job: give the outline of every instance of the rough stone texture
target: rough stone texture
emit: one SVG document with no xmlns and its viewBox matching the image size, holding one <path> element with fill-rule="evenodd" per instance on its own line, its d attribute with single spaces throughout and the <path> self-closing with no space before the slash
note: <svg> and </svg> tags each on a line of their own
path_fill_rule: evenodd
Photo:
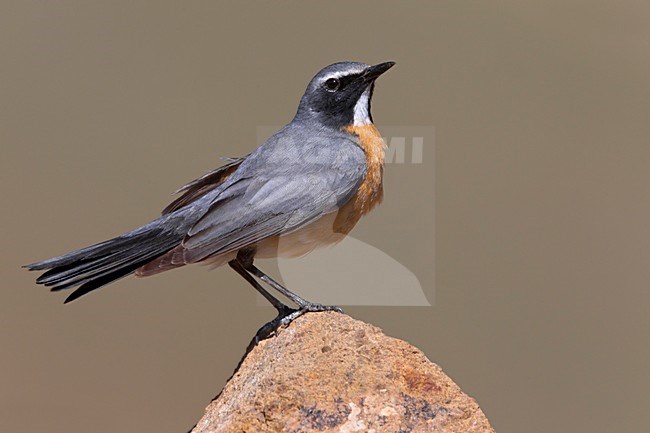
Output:
<svg viewBox="0 0 650 433">
<path fill-rule="evenodd" d="M 494 432 L 474 399 L 469 397 L 436 365 L 430 362 L 421 351 L 405 342 L 385 335 L 377 328 L 339 313 L 306 313 L 271 338 L 261 341 L 247 356 L 221 393 L 207 408 L 205 414 L 192 431 L 196 433 L 237 432 L 280 432 L 293 433 L 316 432 L 465 432 Z"/>
</svg>

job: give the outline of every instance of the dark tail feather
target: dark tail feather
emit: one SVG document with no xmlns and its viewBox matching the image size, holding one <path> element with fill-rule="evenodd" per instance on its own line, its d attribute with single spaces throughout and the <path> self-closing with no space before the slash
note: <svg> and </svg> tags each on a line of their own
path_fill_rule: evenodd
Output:
<svg viewBox="0 0 650 433">
<path fill-rule="evenodd" d="M 132 273 L 141 266 L 169 251 L 181 242 L 184 236 L 183 230 L 165 229 L 163 218 L 124 235 L 65 255 L 24 266 L 30 270 L 49 270 L 39 277 L 36 282 L 51 288 L 52 292 L 78 286 L 80 286 L 66 299 L 65 304 L 81 296 Z"/>
<path fill-rule="evenodd" d="M 65 299 L 64 303 L 68 303 L 90 292 L 133 273 L 136 269 L 152 260 L 150 259 L 146 259 L 141 261 L 129 264 L 125 266 L 118 267 L 113 271 L 104 273 L 92 278 L 74 291 Z"/>
</svg>

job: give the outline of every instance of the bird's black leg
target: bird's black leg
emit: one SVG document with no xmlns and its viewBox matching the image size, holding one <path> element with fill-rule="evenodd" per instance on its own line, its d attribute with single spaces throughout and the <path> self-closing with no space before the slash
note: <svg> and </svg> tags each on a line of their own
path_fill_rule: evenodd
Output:
<svg viewBox="0 0 650 433">
<path fill-rule="evenodd" d="M 229 262 L 229 265 L 243 277 L 260 293 L 278 310 L 278 316 L 259 330 L 254 341 L 259 341 L 273 334 L 278 327 L 283 325 L 287 325 L 296 318 L 307 312 L 328 311 L 344 312 L 339 307 L 333 306 L 327 306 L 310 302 L 290 291 L 267 275 L 255 266 L 253 262 L 255 251 L 251 249 L 243 249 L 238 252 L 237 257 Z M 268 284 L 277 291 L 289 299 L 297 305 L 298 309 L 290 308 L 272 295 L 257 282 L 253 277 L 253 275 L 259 278 Z"/>
<path fill-rule="evenodd" d="M 241 262 L 237 259 L 234 259 L 227 263 L 233 269 L 247 281 L 278 310 L 278 315 L 283 317 L 288 315 L 295 311 L 296 311 L 283 303 L 272 295 L 257 282 L 251 274 L 246 270 Z"/>
<path fill-rule="evenodd" d="M 280 326 L 290 323 L 296 317 L 299 310 L 291 308 L 283 303 L 272 295 L 258 283 L 255 279 L 244 267 L 238 259 L 234 259 L 229 262 L 230 267 L 243 277 L 247 281 L 275 307 L 278 312 L 277 317 L 267 323 L 259 329 L 247 349 L 247 353 L 259 342 L 268 338 L 275 333 Z"/>
<path fill-rule="evenodd" d="M 299 308 L 298 313 L 325 311 L 332 311 L 343 312 L 342 309 L 336 306 L 327 306 L 320 304 L 310 302 L 302 298 L 289 290 L 274 280 L 254 265 L 252 262 L 245 264 L 245 269 L 268 284 L 274 289 L 294 302 Z"/>
</svg>

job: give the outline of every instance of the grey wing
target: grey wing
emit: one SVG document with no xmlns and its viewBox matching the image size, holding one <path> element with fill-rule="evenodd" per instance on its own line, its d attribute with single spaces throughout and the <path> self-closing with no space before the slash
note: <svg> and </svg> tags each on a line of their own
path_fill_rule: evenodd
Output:
<svg viewBox="0 0 650 433">
<path fill-rule="evenodd" d="M 165 215 L 181 208 L 191 203 L 211 191 L 215 189 L 228 179 L 237 169 L 242 162 L 246 159 L 248 155 L 240 158 L 226 158 L 228 163 L 216 169 L 209 172 L 197 179 L 185 185 L 175 192 L 182 194 L 162 210 L 162 214 Z"/>
<path fill-rule="evenodd" d="M 366 170 L 364 152 L 356 146 L 349 146 L 343 159 L 340 152 L 328 161 L 293 167 L 297 173 L 288 172 L 287 167 L 272 169 L 266 172 L 263 166 L 256 169 L 253 177 L 242 176 L 231 184 L 216 200 L 208 211 L 189 231 L 182 244 L 184 261 L 188 263 L 199 261 L 209 256 L 230 252 L 258 242 L 266 238 L 294 231 L 338 209 L 354 195 L 364 179 Z M 327 156 L 320 153 L 320 158 Z"/>
</svg>

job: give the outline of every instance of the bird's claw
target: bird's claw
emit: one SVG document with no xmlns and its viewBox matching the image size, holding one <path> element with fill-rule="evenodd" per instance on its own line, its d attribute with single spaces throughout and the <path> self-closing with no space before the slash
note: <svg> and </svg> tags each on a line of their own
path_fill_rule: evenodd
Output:
<svg viewBox="0 0 650 433">
<path fill-rule="evenodd" d="M 278 309 L 278 316 L 258 330 L 255 339 L 255 344 L 274 335 L 278 329 L 288 326 L 291 322 L 306 313 L 312 312 L 335 311 L 333 312 L 343 313 L 343 311 L 340 307 L 334 306 L 330 306 L 314 303 L 306 303 L 297 309 L 289 307 L 285 305 L 279 308 Z"/>
<path fill-rule="evenodd" d="M 316 303 L 306 303 L 298 309 L 287 308 L 287 314 L 282 314 L 278 317 L 280 320 L 280 325 L 283 326 L 289 325 L 292 321 L 306 313 L 311 312 L 317 312 L 332 311 L 340 313 L 343 313 L 343 311 L 340 307 L 334 306 L 328 306 Z"/>
<path fill-rule="evenodd" d="M 300 309 L 305 311 L 306 312 L 313 312 L 334 311 L 339 313 L 343 313 L 343 311 L 340 307 L 336 306 L 329 306 L 316 303 L 308 303 L 300 308 Z"/>
</svg>

